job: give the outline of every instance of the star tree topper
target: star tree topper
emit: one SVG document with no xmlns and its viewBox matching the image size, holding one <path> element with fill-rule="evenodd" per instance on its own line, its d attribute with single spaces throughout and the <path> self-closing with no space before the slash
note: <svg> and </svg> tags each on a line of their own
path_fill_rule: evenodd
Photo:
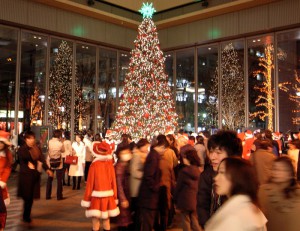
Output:
<svg viewBox="0 0 300 231">
<path fill-rule="evenodd" d="M 139 11 L 143 16 L 143 18 L 152 18 L 153 14 L 157 11 L 153 8 L 152 3 L 143 3 L 142 7 Z"/>
</svg>

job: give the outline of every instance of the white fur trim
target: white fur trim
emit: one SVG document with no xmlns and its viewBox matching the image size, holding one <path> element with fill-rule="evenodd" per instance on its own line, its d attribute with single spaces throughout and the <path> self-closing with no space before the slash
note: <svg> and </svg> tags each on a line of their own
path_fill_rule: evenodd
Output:
<svg viewBox="0 0 300 231">
<path fill-rule="evenodd" d="M 89 201 L 82 200 L 81 202 L 81 206 L 84 207 L 88 208 L 89 206 L 90 208 L 91 202 Z"/>
<path fill-rule="evenodd" d="M 94 197 L 104 197 L 113 196 L 114 194 L 113 190 L 109 190 L 105 191 L 93 191 L 91 196 Z"/>
<path fill-rule="evenodd" d="M 93 162 L 98 161 L 108 161 L 113 159 L 111 158 L 113 158 L 111 154 L 107 154 L 109 155 L 95 155 L 95 160 L 94 158 Z"/>
<path fill-rule="evenodd" d="M 94 209 L 92 210 L 86 210 L 85 215 L 86 213 L 86 217 L 94 217 L 104 219 L 106 219 L 110 217 L 115 217 L 119 215 L 120 213 L 120 211 L 118 207 L 114 208 L 116 209 L 106 211 L 102 211 Z"/>
<path fill-rule="evenodd" d="M 7 206 L 10 204 L 10 198 L 8 194 L 8 199 L 7 197 L 4 201 L 6 207 Z"/>
<path fill-rule="evenodd" d="M 7 182 L 1 181 L 0 182 L 0 186 L 2 189 L 6 187 L 7 184 L 5 183 Z"/>
</svg>

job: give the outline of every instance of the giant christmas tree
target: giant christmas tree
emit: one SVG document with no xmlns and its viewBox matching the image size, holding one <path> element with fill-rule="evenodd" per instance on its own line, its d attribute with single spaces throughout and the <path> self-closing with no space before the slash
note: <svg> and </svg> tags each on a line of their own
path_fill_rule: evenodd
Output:
<svg viewBox="0 0 300 231">
<path fill-rule="evenodd" d="M 135 41 L 135 47 L 131 52 L 131 57 L 129 65 L 129 71 L 126 76 L 125 81 L 124 92 L 121 98 L 116 117 L 111 130 L 116 132 L 119 138 L 122 133 L 129 133 L 134 138 L 138 138 L 152 136 L 156 133 L 163 133 L 167 130 L 175 130 L 177 123 L 177 116 L 171 91 L 167 81 L 168 77 L 164 70 L 164 60 L 163 53 L 160 49 L 156 27 L 151 17 L 155 10 L 151 4 L 144 4 L 140 11 L 143 15 L 143 20 L 138 29 L 138 35 Z"/>
</svg>

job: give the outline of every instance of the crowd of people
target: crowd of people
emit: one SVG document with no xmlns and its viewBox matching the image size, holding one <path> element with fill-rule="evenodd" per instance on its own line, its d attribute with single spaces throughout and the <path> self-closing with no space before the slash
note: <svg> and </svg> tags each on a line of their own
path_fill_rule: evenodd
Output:
<svg viewBox="0 0 300 231">
<path fill-rule="evenodd" d="M 180 130 L 176 135 L 172 132 L 156 135 L 151 141 L 144 138 L 133 141 L 130 134 L 123 134 L 119 141 L 114 139 L 114 133 L 108 130 L 103 138 L 101 134 L 94 134 L 90 131 L 76 134 L 73 143 L 70 139 L 70 133 L 55 129 L 53 136 L 49 141 L 46 155 L 44 155 L 36 142 L 34 132 L 27 132 L 24 137 L 24 144 L 18 149 L 19 173 L 18 196 L 24 200 L 23 222 L 31 223 L 31 211 L 34 199 L 40 198 L 40 177 L 43 169 L 48 175 L 46 190 L 46 200 L 52 199 L 52 183 L 55 175 L 57 182 L 56 200 L 64 200 L 63 187 L 72 186 L 73 191 L 84 188 L 83 198 L 80 205 L 86 209 L 85 216 L 92 219 L 92 230 L 111 230 L 111 222 L 115 223 L 119 230 L 148 231 L 164 231 L 172 226 L 175 213 L 180 213 L 182 230 L 189 231 L 250 230 L 248 231 L 277 230 L 297 231 L 300 226 L 300 220 L 296 217 L 300 211 L 300 188 L 298 184 L 300 173 L 299 166 L 300 136 L 294 135 L 285 143 L 280 134 L 265 130 L 254 133 L 249 130 L 238 134 L 234 131 L 220 130 L 211 135 L 207 132 L 187 134 Z M 6 214 L 6 204 L 8 197 L 6 183 L 11 170 L 12 158 L 8 134 L 0 130 L 0 230 L 5 228 Z"/>
</svg>

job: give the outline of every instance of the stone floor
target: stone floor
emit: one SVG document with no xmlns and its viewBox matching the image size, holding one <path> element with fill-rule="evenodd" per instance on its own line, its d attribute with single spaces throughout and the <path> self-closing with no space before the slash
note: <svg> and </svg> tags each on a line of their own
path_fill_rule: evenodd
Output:
<svg viewBox="0 0 300 231">
<path fill-rule="evenodd" d="M 64 190 L 63 194 L 66 199 L 61 201 L 56 201 L 56 182 L 54 179 L 52 200 L 45 200 L 45 189 L 46 175 L 44 172 L 42 176 L 41 199 L 34 201 L 32 212 L 32 217 L 33 221 L 31 225 L 27 226 L 21 222 L 21 218 L 23 201 L 16 197 L 17 188 L 16 188 L 18 177 L 18 173 L 12 173 L 8 183 L 9 191 L 11 198 L 11 203 L 8 207 L 8 213 L 7 222 L 5 230 L 16 231 L 24 231 L 28 230 L 41 231 L 50 231 L 54 230 L 65 231 L 86 231 L 91 230 L 91 220 L 85 217 L 84 212 L 84 208 L 80 207 L 80 202 L 83 196 L 84 190 L 84 183 L 82 183 L 82 190 L 72 190 L 72 187 L 68 186 L 64 186 Z M 182 230 L 180 227 L 179 216 L 178 214 L 175 216 L 173 228 L 169 231 L 177 231 Z M 116 226 L 112 223 L 112 230 L 117 230 Z"/>
</svg>

